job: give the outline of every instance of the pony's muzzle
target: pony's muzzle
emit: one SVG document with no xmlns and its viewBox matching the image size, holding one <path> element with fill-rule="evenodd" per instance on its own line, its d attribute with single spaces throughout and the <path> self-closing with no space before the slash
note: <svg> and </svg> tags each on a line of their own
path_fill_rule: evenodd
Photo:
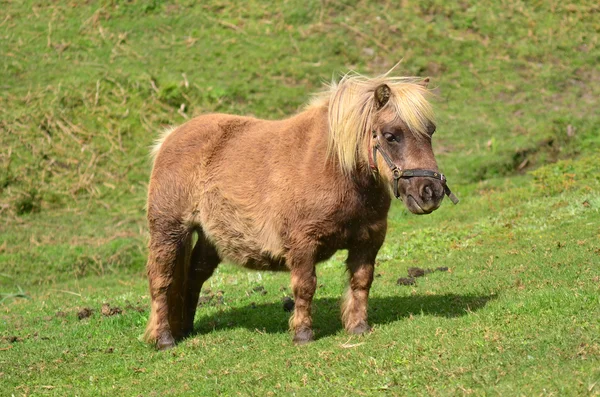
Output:
<svg viewBox="0 0 600 397">
<path fill-rule="evenodd" d="M 422 177 L 420 178 L 415 178 L 411 181 L 412 187 L 407 195 L 406 205 L 410 211 L 416 214 L 428 214 L 439 208 L 444 197 L 444 188 L 441 182 L 432 178 L 426 177 Z"/>
</svg>

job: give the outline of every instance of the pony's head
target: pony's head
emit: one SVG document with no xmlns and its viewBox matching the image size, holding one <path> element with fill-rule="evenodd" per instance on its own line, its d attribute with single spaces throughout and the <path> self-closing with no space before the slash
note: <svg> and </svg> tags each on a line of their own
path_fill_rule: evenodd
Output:
<svg viewBox="0 0 600 397">
<path fill-rule="evenodd" d="M 435 129 L 432 108 L 427 99 L 429 92 L 427 88 L 428 79 L 382 76 L 371 79 L 355 74 L 344 76 L 338 84 L 332 84 L 328 103 L 329 131 L 329 155 L 336 157 L 343 172 L 349 174 L 367 169 L 389 186 L 390 193 L 402 200 L 410 211 L 416 214 L 428 214 L 439 207 L 446 191 L 445 178 L 438 170 L 432 147 L 431 139 Z"/>
</svg>

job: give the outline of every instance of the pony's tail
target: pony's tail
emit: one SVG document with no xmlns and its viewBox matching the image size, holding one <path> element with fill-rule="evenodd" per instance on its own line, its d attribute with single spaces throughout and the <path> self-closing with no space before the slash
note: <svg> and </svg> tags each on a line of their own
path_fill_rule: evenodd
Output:
<svg viewBox="0 0 600 397">
<path fill-rule="evenodd" d="M 160 133 L 158 137 L 154 142 L 150 149 L 150 156 L 153 162 L 154 162 L 159 152 L 162 145 L 166 139 L 171 133 L 177 129 L 178 128 L 174 126 L 171 126 L 164 128 Z"/>
</svg>

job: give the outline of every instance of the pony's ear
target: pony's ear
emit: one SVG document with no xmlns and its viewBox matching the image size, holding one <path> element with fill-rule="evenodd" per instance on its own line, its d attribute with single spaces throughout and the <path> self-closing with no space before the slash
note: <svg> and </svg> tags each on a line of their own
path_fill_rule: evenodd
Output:
<svg viewBox="0 0 600 397">
<path fill-rule="evenodd" d="M 382 84 L 376 88 L 374 94 L 376 109 L 378 110 L 380 109 L 387 104 L 391 95 L 391 90 L 389 86 L 385 84 Z"/>
<path fill-rule="evenodd" d="M 417 83 L 420 85 L 426 88 L 427 88 L 430 81 L 430 79 L 431 78 L 427 77 L 425 78 L 419 82 Z"/>
</svg>

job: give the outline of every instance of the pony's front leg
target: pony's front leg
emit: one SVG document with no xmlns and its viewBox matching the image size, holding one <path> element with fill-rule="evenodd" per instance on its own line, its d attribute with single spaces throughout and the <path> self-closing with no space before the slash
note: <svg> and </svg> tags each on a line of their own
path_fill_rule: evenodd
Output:
<svg viewBox="0 0 600 397">
<path fill-rule="evenodd" d="M 370 249 L 363 250 L 359 249 L 351 249 L 348 254 L 347 265 L 350 275 L 350 282 L 342 306 L 342 321 L 345 328 L 350 334 L 362 334 L 371 330 L 367 320 L 367 310 L 369 293 L 373 278 L 375 259 L 377 251 Z"/>
<path fill-rule="evenodd" d="M 313 298 L 316 288 L 317 281 L 314 261 L 293 261 L 291 273 L 291 285 L 294 296 L 295 303 L 293 315 L 290 319 L 290 328 L 294 335 L 293 342 L 299 345 L 305 344 L 313 340 L 311 308 Z"/>
</svg>

